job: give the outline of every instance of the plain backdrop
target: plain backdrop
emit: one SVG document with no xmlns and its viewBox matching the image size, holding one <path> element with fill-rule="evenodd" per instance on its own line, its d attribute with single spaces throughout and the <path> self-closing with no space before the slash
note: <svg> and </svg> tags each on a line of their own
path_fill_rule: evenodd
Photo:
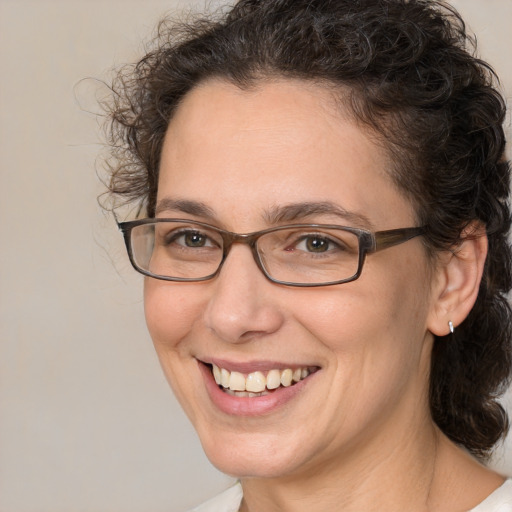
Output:
<svg viewBox="0 0 512 512">
<path fill-rule="evenodd" d="M 142 309 L 141 279 L 129 266 L 121 239 L 113 220 L 102 212 L 95 199 L 103 190 L 96 173 L 102 148 L 96 99 L 103 93 L 94 78 L 108 79 L 112 67 L 137 59 L 162 14 L 196 6 L 204 8 L 204 2 L 159 0 L 0 0 L 0 512 L 181 512 L 228 486 L 232 480 L 217 472 L 206 460 L 196 436 L 165 383 L 145 327 Z M 480 41 L 480 52 L 501 74 L 505 96 L 512 96 L 511 38 L 512 4 L 509 0 L 454 0 Z M 497 452 L 493 465 L 512 475 L 512 443 L 510 438 Z"/>
</svg>

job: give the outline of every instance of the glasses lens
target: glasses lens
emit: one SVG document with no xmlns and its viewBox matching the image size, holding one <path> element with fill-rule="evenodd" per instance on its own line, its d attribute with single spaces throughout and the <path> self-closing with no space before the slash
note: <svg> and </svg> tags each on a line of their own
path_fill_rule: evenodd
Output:
<svg viewBox="0 0 512 512">
<path fill-rule="evenodd" d="M 334 282 L 352 278 L 358 272 L 359 260 L 359 240 L 356 234 L 342 229 L 312 228 L 289 228 L 268 233 L 259 238 L 257 246 L 262 264 L 270 276 L 279 281 L 301 284 L 318 284 Z"/>
<path fill-rule="evenodd" d="M 189 222 L 166 222 L 161 222 L 144 224 L 134 227 L 131 232 L 132 255 L 135 265 L 141 269 L 154 275 L 159 276 L 182 279 L 200 279 L 214 274 L 222 261 L 223 247 L 223 240 L 217 232 Z"/>
</svg>

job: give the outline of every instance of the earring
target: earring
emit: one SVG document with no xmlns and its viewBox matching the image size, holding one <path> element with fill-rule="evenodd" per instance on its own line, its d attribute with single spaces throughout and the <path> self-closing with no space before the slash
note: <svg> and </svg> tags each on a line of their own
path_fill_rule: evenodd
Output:
<svg viewBox="0 0 512 512">
<path fill-rule="evenodd" d="M 451 320 L 448 323 L 449 329 L 451 334 L 455 333 L 454 332 L 454 326 Z"/>
</svg>

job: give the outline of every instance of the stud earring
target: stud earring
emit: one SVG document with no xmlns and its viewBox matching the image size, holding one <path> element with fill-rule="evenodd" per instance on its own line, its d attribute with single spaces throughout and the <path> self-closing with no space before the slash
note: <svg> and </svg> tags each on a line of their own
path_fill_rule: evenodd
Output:
<svg viewBox="0 0 512 512">
<path fill-rule="evenodd" d="M 451 320 L 448 323 L 449 329 L 451 334 L 455 333 L 454 332 L 454 326 Z"/>
</svg>

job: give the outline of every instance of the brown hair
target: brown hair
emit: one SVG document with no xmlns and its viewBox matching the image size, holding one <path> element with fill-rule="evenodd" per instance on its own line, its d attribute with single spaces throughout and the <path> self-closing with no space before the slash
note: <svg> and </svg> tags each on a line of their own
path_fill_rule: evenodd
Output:
<svg viewBox="0 0 512 512">
<path fill-rule="evenodd" d="M 431 252 L 448 250 L 460 243 L 462 231 L 475 219 L 485 225 L 489 241 L 489 252 L 477 302 L 466 320 L 448 337 L 436 337 L 432 359 L 430 398 L 432 416 L 440 428 L 453 440 L 483 459 L 508 429 L 508 417 L 497 400 L 509 381 L 511 372 L 512 312 L 506 296 L 512 285 L 511 251 L 507 238 L 510 226 L 509 195 L 510 168 L 504 157 L 504 101 L 494 86 L 495 75 L 487 64 L 473 56 L 473 44 L 458 13 L 446 3 L 431 0 L 241 0 L 228 12 L 180 24 L 163 21 L 154 48 L 137 64 L 121 71 L 114 83 L 109 128 L 112 156 L 109 163 L 111 194 L 125 202 L 141 202 L 151 217 L 154 213 L 160 155 L 167 126 L 182 98 L 200 82 L 218 76 L 245 89 L 267 77 L 288 77 L 314 81 L 351 91 L 346 104 L 356 120 L 371 128 L 394 158 L 393 176 L 398 186 L 414 201 L 419 222 L 427 227 L 425 241 Z"/>
</svg>

